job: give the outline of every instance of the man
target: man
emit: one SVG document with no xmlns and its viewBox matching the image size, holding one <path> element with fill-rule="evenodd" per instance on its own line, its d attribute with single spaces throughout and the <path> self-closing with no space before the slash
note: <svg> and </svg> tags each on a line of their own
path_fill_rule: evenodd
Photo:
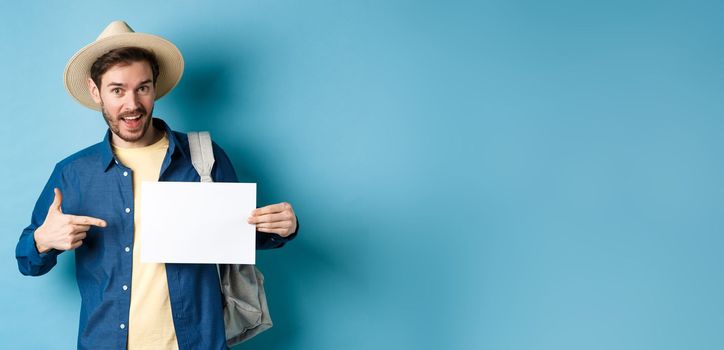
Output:
<svg viewBox="0 0 724 350">
<path fill-rule="evenodd" d="M 157 36 L 134 32 L 125 22 L 117 21 L 110 24 L 95 41 L 82 49 L 71 58 L 65 70 L 66 87 L 70 94 L 83 105 L 101 111 L 109 128 L 103 141 L 78 152 L 59 162 L 52 173 L 35 206 L 30 224 L 22 233 L 15 250 L 20 273 L 36 276 L 45 274 L 56 265 L 57 255 L 67 250 L 75 250 L 77 280 L 82 300 L 78 340 L 79 349 L 226 349 L 221 294 L 216 266 L 212 264 L 157 264 L 140 262 L 139 232 L 140 182 L 145 181 L 199 181 L 199 177 L 192 165 L 186 135 L 170 129 L 164 121 L 153 117 L 154 101 L 172 90 L 182 76 L 183 62 L 181 54 L 173 44 Z M 297 220 L 292 207 L 286 202 L 258 208 L 251 213 L 238 213 L 249 216 L 248 222 L 257 227 L 257 249 L 279 248 L 296 236 Z M 213 144 L 215 163 L 212 173 L 214 182 L 237 182 L 237 176 L 224 150 Z"/>
</svg>

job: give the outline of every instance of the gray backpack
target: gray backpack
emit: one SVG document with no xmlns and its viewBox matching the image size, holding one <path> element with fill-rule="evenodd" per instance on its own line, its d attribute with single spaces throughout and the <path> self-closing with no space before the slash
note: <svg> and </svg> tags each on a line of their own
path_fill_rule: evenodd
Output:
<svg viewBox="0 0 724 350">
<path fill-rule="evenodd" d="M 227 345 L 231 347 L 245 341 L 262 332 L 272 327 L 272 321 L 269 313 L 264 286 L 264 276 L 255 265 L 219 264 L 217 266 L 220 279 L 220 285 L 224 300 L 224 315 L 226 339 Z M 214 162 L 212 143 L 209 132 L 189 132 L 188 137 L 192 164 L 199 174 L 202 182 L 212 182 L 211 173 Z"/>
</svg>

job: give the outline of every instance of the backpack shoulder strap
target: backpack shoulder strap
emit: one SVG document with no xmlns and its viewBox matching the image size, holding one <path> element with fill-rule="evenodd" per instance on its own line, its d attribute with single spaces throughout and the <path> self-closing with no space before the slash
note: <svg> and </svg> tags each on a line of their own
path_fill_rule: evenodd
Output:
<svg viewBox="0 0 724 350">
<path fill-rule="evenodd" d="M 200 132 L 189 132 L 188 134 L 189 146 L 192 164 L 201 177 L 201 182 L 212 182 L 211 173 L 215 159 L 214 159 L 212 143 L 209 132 L 205 131 Z"/>
<path fill-rule="evenodd" d="M 260 271 L 253 265 L 242 265 L 216 264 L 220 287 L 224 299 L 224 309 L 225 333 L 228 346 L 232 346 L 249 339 L 273 326 L 269 311 L 264 286 L 264 278 Z M 212 144 L 209 132 L 188 132 L 189 146 L 192 164 L 201 177 L 201 182 L 213 182 L 211 176 L 214 160 Z"/>
</svg>

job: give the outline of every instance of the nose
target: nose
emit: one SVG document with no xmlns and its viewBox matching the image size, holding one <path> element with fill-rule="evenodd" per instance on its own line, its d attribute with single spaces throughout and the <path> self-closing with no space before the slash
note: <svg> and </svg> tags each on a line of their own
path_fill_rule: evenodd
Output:
<svg viewBox="0 0 724 350">
<path fill-rule="evenodd" d="M 139 96 L 137 92 L 133 91 L 130 91 L 125 94 L 123 103 L 124 105 L 124 109 L 123 107 L 124 112 L 131 112 L 137 110 L 140 105 Z"/>
</svg>

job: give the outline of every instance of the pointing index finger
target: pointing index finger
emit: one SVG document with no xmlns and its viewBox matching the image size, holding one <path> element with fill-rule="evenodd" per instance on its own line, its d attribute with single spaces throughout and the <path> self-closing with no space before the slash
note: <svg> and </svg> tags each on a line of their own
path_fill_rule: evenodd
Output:
<svg viewBox="0 0 724 350">
<path fill-rule="evenodd" d="M 106 227 L 107 225 L 105 221 L 101 219 L 96 218 L 87 216 L 79 216 L 69 215 L 72 224 L 81 225 L 91 225 L 99 227 Z"/>
</svg>

